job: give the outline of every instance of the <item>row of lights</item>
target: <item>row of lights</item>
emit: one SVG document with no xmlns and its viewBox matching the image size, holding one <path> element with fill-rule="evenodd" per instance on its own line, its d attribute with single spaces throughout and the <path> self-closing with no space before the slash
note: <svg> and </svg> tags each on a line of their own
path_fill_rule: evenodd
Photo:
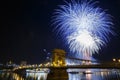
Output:
<svg viewBox="0 0 120 80">
<path fill-rule="evenodd" d="M 113 62 L 120 62 L 120 59 L 117 59 L 113 58 Z"/>
</svg>

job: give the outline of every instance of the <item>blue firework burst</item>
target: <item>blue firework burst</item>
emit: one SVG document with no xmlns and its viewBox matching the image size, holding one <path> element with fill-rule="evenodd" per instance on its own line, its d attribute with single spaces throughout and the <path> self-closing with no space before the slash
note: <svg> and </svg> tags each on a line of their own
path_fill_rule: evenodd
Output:
<svg viewBox="0 0 120 80">
<path fill-rule="evenodd" d="M 109 38 L 109 34 L 113 34 L 112 28 L 111 26 L 113 25 L 111 15 L 106 13 L 103 9 L 97 6 L 96 5 L 97 2 L 87 1 L 88 0 L 82 1 L 76 1 L 72 0 L 71 2 L 66 2 L 66 4 L 64 5 L 60 5 L 58 9 L 56 9 L 53 18 L 53 24 L 57 25 L 56 26 L 55 28 L 58 33 L 62 35 L 62 39 L 64 39 L 69 46 L 70 50 L 71 51 L 80 55 L 82 55 L 82 57 L 87 55 L 90 56 L 94 53 L 98 53 L 99 49 L 108 42 Z"/>
</svg>

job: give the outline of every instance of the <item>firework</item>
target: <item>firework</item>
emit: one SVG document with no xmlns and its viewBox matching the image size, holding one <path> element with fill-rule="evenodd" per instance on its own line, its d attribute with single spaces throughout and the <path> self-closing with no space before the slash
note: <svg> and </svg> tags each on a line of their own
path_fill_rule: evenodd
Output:
<svg viewBox="0 0 120 80">
<path fill-rule="evenodd" d="M 87 1 L 87 0 L 79 2 L 81 1 L 79 1 L 77 2 L 72 0 L 71 2 L 66 2 L 66 4 L 64 5 L 60 5 L 58 10 L 57 8 L 54 14 L 53 19 L 54 23 L 56 26 L 55 28 L 58 33 L 62 35 L 62 39 L 64 39 L 68 45 L 70 49 L 73 53 L 78 53 L 76 54 L 83 56 L 81 57 L 88 56 L 92 56 L 93 53 L 98 53 L 98 52 L 104 44 L 105 46 L 109 39 L 109 34 L 113 34 L 112 28 L 111 26 L 113 25 L 112 20 L 110 15 L 105 12 L 107 11 L 105 11 L 99 7 L 96 6 L 96 3 L 98 2 Z"/>
</svg>

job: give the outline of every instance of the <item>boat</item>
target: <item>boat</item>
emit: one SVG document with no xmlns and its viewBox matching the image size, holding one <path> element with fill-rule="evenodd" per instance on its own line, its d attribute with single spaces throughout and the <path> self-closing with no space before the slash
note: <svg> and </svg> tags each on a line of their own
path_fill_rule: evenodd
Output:
<svg viewBox="0 0 120 80">
<path fill-rule="evenodd" d="M 93 72 L 89 71 L 84 71 L 83 74 L 93 74 Z"/>
</svg>

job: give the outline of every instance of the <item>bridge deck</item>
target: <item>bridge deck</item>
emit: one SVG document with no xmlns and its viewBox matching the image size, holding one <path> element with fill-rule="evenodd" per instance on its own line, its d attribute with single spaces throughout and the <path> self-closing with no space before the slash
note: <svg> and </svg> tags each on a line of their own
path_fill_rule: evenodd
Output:
<svg viewBox="0 0 120 80">
<path fill-rule="evenodd" d="M 77 65 L 79 66 L 75 65 L 77 66 L 68 66 L 56 67 L 51 67 L 53 66 L 49 67 L 38 67 L 41 68 L 51 68 L 62 69 L 75 68 L 83 69 L 84 68 L 92 68 L 103 69 L 107 69 L 105 68 L 110 69 L 120 69 L 120 65 L 115 66 L 113 65 Z"/>
</svg>

